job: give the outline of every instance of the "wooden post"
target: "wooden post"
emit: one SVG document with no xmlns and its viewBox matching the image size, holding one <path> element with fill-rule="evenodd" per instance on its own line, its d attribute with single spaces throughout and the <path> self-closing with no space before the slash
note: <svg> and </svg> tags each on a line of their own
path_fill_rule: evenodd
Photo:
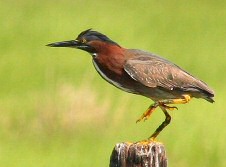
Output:
<svg viewBox="0 0 226 167">
<path fill-rule="evenodd" d="M 166 152 L 163 144 L 158 142 L 150 141 L 146 142 L 141 142 L 133 143 L 125 142 L 116 144 L 112 152 L 110 159 L 110 167 L 167 167 L 167 161 Z"/>
</svg>

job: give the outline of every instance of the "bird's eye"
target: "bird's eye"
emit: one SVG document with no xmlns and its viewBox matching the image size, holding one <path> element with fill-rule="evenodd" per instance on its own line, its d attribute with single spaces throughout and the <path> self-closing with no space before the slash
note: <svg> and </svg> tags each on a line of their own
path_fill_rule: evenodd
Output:
<svg viewBox="0 0 226 167">
<path fill-rule="evenodd" d="M 82 43 L 86 43 L 87 42 L 85 38 L 82 38 L 81 41 Z"/>
</svg>

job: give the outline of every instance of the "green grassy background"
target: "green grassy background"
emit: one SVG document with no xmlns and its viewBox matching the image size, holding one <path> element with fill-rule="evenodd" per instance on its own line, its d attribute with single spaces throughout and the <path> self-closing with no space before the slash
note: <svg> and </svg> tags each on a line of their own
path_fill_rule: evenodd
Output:
<svg viewBox="0 0 226 167">
<path fill-rule="evenodd" d="M 224 107 L 226 92 L 226 57 L 226 1 L 208 1 L 177 1 L 173 0 L 159 1 L 88 1 L 80 0 L 76 1 L 68 0 L 56 1 L 2 0 L 0 4 L 0 108 L 0 167 L 22 167 L 26 166 L 35 167 L 108 166 L 110 155 L 114 145 L 118 142 L 127 141 L 137 141 L 148 137 L 159 124 L 164 120 L 164 116 L 159 110 L 153 114 L 152 118 L 144 123 L 135 124 L 135 121 L 153 101 L 143 97 L 129 94 L 118 90 L 101 79 L 92 67 L 91 58 L 87 53 L 72 49 L 55 49 L 44 46 L 51 42 L 73 39 L 83 30 L 92 28 L 106 34 L 124 47 L 133 48 L 138 48 L 156 53 L 174 62 L 199 78 L 207 82 L 216 92 L 216 103 L 210 104 L 203 100 L 192 100 L 189 104 L 178 106 L 180 110 L 171 112 L 173 119 L 171 123 L 157 139 L 166 145 L 170 166 L 191 167 L 189 166 L 221 167 L 226 166 L 225 154 L 226 144 L 226 116 Z"/>
</svg>

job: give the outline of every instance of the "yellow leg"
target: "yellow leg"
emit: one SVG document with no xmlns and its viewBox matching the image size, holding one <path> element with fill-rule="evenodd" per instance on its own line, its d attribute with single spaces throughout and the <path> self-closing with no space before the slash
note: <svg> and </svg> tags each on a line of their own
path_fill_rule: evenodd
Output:
<svg viewBox="0 0 226 167">
<path fill-rule="evenodd" d="M 169 124 L 171 120 L 171 116 L 168 113 L 166 109 L 173 110 L 178 108 L 176 107 L 172 107 L 165 104 L 183 104 L 187 103 L 191 100 L 191 96 L 187 95 L 183 95 L 184 98 L 180 99 L 172 99 L 162 100 L 158 102 L 159 106 L 162 110 L 164 113 L 166 118 L 165 119 L 162 123 L 149 138 L 149 140 L 155 140 L 155 139 L 164 128 Z"/>
<path fill-rule="evenodd" d="M 153 112 L 159 105 L 158 103 L 153 103 L 155 104 L 150 105 L 146 112 L 144 112 L 142 116 L 136 121 L 136 123 L 142 121 L 140 120 L 144 120 L 144 121 L 148 119 Z"/>
<path fill-rule="evenodd" d="M 191 99 L 192 98 L 188 95 L 183 95 L 184 98 L 182 99 L 177 99 L 173 100 L 173 104 L 183 104 L 188 103 Z"/>
<path fill-rule="evenodd" d="M 166 109 L 171 110 L 178 109 L 177 107 L 173 106 L 169 106 L 166 104 L 184 104 L 190 101 L 191 99 L 192 98 L 188 95 L 183 95 L 184 98 L 178 99 L 171 99 L 161 100 L 157 102 L 153 103 L 155 104 L 150 105 L 146 112 L 144 112 L 142 116 L 136 121 L 136 123 L 142 121 L 140 120 L 144 120 L 144 121 L 148 119 L 155 109 L 159 106 L 161 106 L 165 108 Z"/>
<path fill-rule="evenodd" d="M 164 113 L 166 118 L 165 119 L 162 123 L 148 139 L 154 141 L 155 139 L 159 134 L 170 122 L 171 121 L 171 117 L 167 111 L 167 109 L 169 110 L 173 110 L 178 108 L 174 106 L 168 106 L 168 104 L 183 104 L 187 103 L 191 100 L 191 96 L 186 94 L 182 96 L 184 97 L 183 98 L 175 99 L 171 99 L 161 100 L 156 102 L 148 108 L 148 110 L 144 113 L 143 114 L 136 122 L 140 122 L 142 120 L 147 120 L 153 112 L 158 106 L 161 108 Z"/>
<path fill-rule="evenodd" d="M 191 100 L 191 96 L 189 95 L 183 95 L 184 98 L 176 99 L 163 100 L 163 104 L 183 104 L 187 103 Z"/>
<path fill-rule="evenodd" d="M 163 108 L 173 111 L 171 110 L 177 109 L 178 111 L 178 108 L 174 106 L 169 106 L 165 104 L 161 104 L 161 106 L 165 107 Z"/>
<path fill-rule="evenodd" d="M 168 113 L 166 109 L 162 106 L 160 106 L 160 107 L 164 113 L 166 118 L 165 119 L 162 123 L 155 131 L 148 139 L 152 141 L 155 141 L 155 139 L 162 130 L 170 123 L 171 119 L 171 117 Z"/>
</svg>

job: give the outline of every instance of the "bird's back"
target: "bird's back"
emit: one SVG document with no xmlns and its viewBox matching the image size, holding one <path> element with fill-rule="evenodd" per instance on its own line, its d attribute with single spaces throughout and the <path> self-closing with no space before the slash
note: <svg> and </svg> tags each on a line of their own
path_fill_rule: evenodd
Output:
<svg viewBox="0 0 226 167">
<path fill-rule="evenodd" d="M 168 92 L 176 93 L 181 94 L 187 93 L 194 97 L 199 98 L 203 98 L 210 102 L 214 102 L 213 98 L 214 96 L 214 91 L 208 87 L 206 83 L 198 79 L 187 72 L 178 66 L 171 62 L 163 58 L 151 53 L 140 50 L 132 49 L 127 49 L 128 55 L 133 54 L 133 57 L 129 58 L 124 66 L 125 71 L 135 80 L 139 82 L 148 87 L 164 89 Z"/>
</svg>

